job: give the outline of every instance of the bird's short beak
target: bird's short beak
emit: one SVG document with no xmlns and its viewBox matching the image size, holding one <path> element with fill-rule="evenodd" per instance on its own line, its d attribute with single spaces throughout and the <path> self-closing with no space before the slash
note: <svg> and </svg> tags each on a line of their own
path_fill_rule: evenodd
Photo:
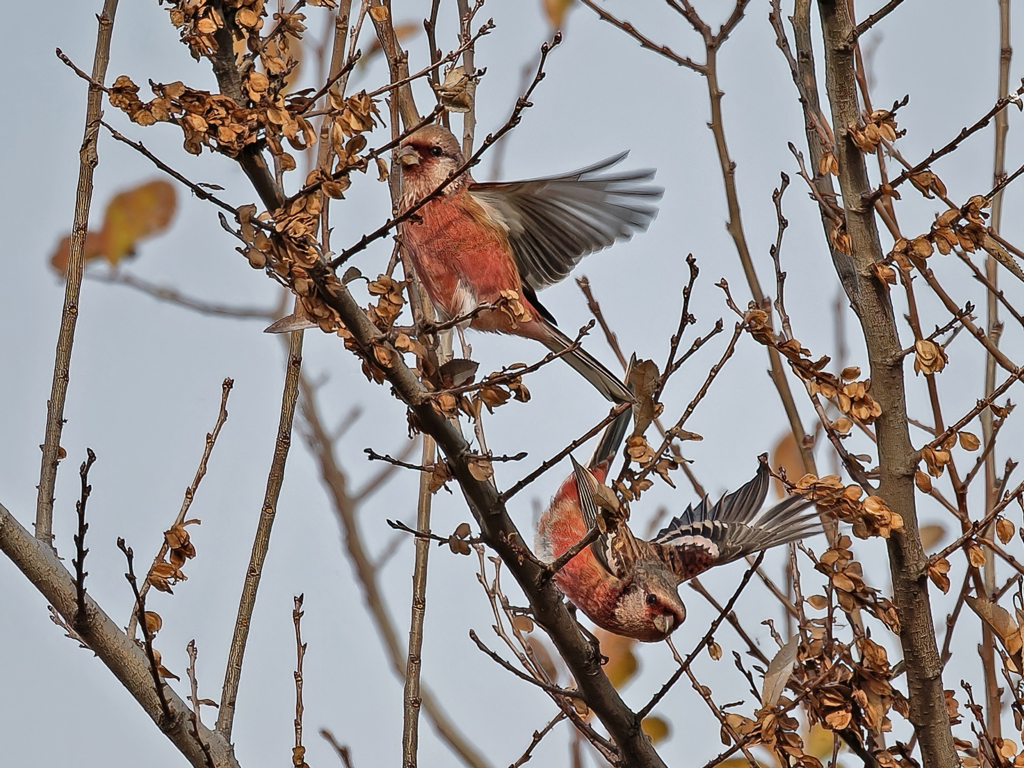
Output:
<svg viewBox="0 0 1024 768">
<path fill-rule="evenodd" d="M 399 163 L 404 167 L 408 167 L 420 164 L 420 158 L 418 152 L 410 146 L 403 146 L 396 150 L 396 157 Z"/>
<path fill-rule="evenodd" d="M 664 635 L 669 635 L 675 627 L 675 616 L 668 614 L 659 614 L 653 617 L 653 622 L 657 630 Z"/>
</svg>

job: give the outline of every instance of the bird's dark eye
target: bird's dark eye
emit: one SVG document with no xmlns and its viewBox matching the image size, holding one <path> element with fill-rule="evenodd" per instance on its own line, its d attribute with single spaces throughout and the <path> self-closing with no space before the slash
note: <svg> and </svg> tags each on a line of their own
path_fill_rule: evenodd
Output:
<svg viewBox="0 0 1024 768">
<path fill-rule="evenodd" d="M 654 593 L 650 593 L 646 595 L 645 601 L 648 606 L 655 606 L 658 602 L 658 598 Z"/>
<path fill-rule="evenodd" d="M 443 155 L 443 151 L 439 146 L 431 147 L 430 152 L 434 157 L 440 157 Z"/>
</svg>

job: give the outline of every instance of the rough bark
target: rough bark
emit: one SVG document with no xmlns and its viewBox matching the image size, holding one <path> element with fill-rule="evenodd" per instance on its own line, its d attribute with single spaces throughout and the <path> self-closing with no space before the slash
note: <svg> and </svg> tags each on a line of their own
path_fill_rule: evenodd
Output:
<svg viewBox="0 0 1024 768">
<path fill-rule="evenodd" d="M 871 265 L 884 258 L 872 207 L 864 202 L 871 190 L 864 158 L 851 140 L 849 129 L 856 125 L 859 115 L 854 66 L 853 24 L 846 1 L 818 0 L 824 39 L 826 83 L 835 135 L 840 185 L 859 292 L 848 294 L 862 327 L 871 370 L 871 392 L 883 411 L 876 423 L 880 477 L 878 493 L 890 508 L 902 516 L 904 529 L 893 533 L 887 543 L 895 600 L 901 624 L 900 638 L 906 666 L 911 721 L 917 731 L 924 768 L 945 768 L 959 764 L 944 703 L 941 664 L 936 642 L 925 569 L 926 557 L 920 540 L 915 503 L 914 473 L 919 459 L 909 437 L 901 346 L 897 333 L 895 315 L 886 286 L 872 275 Z"/>
</svg>

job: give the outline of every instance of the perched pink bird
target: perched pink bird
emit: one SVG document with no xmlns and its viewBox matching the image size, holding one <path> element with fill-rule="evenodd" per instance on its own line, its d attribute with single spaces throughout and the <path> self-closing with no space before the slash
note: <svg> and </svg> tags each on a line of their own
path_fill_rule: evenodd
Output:
<svg viewBox="0 0 1024 768">
<path fill-rule="evenodd" d="M 539 341 L 552 351 L 563 351 L 573 342 L 556 328 L 553 315 L 537 301 L 536 292 L 565 278 L 582 257 L 647 228 L 658 211 L 651 203 L 662 195 L 661 189 L 645 184 L 655 173 L 649 170 L 600 175 L 625 157 L 625 153 L 567 175 L 517 182 L 479 184 L 467 172 L 422 206 L 404 226 L 403 239 L 416 273 L 443 319 L 465 316 L 481 304 L 495 302 L 507 291 L 516 291 L 526 314 L 518 318 L 497 309 L 478 313 L 467 325 L 478 330 L 519 335 Z M 458 141 L 450 131 L 436 124 L 420 129 L 405 140 L 397 155 L 403 167 L 403 196 L 399 207 L 404 211 L 429 194 L 465 163 Z M 629 401 L 633 398 L 620 380 L 584 350 L 578 347 L 563 358 L 611 401 Z"/>
<path fill-rule="evenodd" d="M 678 585 L 714 566 L 807 536 L 820 525 L 812 501 L 795 495 L 761 512 L 771 477 L 763 460 L 754 479 L 712 506 L 706 498 L 695 508 L 691 505 L 650 541 L 636 539 L 624 522 L 614 525 L 571 559 L 554 575 L 557 583 L 567 598 L 601 628 L 648 643 L 665 639 L 685 620 L 686 611 L 677 591 Z M 597 523 L 600 505 L 607 504 L 611 491 L 603 484 L 629 420 L 628 411 L 604 434 L 588 470 L 573 461 L 574 473 L 563 482 L 539 522 L 535 545 L 540 558 L 550 563 L 581 540 Z"/>
</svg>

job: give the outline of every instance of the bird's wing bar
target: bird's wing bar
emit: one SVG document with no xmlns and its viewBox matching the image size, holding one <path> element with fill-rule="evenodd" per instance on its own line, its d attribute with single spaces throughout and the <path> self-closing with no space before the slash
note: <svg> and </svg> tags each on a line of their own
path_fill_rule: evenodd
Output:
<svg viewBox="0 0 1024 768">
<path fill-rule="evenodd" d="M 766 462 L 762 461 L 755 478 L 736 491 L 727 495 L 711 508 L 706 498 L 695 509 L 691 506 L 658 533 L 652 543 L 656 553 L 682 581 L 714 565 L 729 562 L 745 555 L 797 540 L 820 530 L 819 517 L 812 500 L 800 495 L 792 496 L 762 512 L 761 508 L 767 493 L 770 475 Z"/>
<path fill-rule="evenodd" d="M 694 534 L 696 528 L 711 522 L 726 523 L 747 523 L 757 515 L 767 495 L 770 476 L 766 463 L 762 462 L 754 478 L 737 490 L 722 497 L 717 504 L 711 507 L 706 496 L 696 508 L 691 505 L 655 535 L 653 542 L 665 544 L 680 536 L 689 536 Z"/>
<path fill-rule="evenodd" d="M 635 232 L 645 230 L 657 214 L 653 201 L 661 197 L 663 189 L 648 184 L 655 174 L 652 169 L 600 175 L 626 157 L 625 152 L 588 167 L 563 175 L 517 182 L 472 184 L 468 191 L 477 201 L 486 206 L 505 229 L 523 282 L 535 290 L 540 290 L 565 278 L 583 256 L 609 246 L 617 240 L 630 238 Z"/>
</svg>

